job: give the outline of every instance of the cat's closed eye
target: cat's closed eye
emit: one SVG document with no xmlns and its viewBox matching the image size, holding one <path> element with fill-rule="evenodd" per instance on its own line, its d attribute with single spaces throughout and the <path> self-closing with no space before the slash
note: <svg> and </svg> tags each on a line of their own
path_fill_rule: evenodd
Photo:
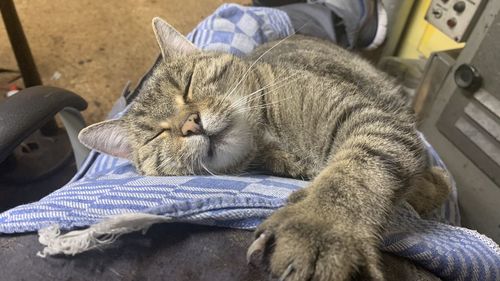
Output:
<svg viewBox="0 0 500 281">
<path fill-rule="evenodd" d="M 148 145 L 150 143 L 158 137 L 163 133 L 166 131 L 162 129 L 163 130 L 161 130 L 155 134 L 152 138 L 148 139 L 144 144 L 144 145 Z"/>
<path fill-rule="evenodd" d="M 193 92 L 192 86 L 192 82 L 194 74 L 194 72 L 189 78 L 188 82 L 187 82 L 184 93 L 182 98 L 185 103 L 188 103 L 192 101 L 192 90 Z"/>
<path fill-rule="evenodd" d="M 164 133 L 166 132 L 170 132 L 171 131 L 171 127 L 169 122 L 163 121 L 159 124 L 160 129 L 150 138 L 143 144 L 146 145 L 160 136 Z"/>
</svg>

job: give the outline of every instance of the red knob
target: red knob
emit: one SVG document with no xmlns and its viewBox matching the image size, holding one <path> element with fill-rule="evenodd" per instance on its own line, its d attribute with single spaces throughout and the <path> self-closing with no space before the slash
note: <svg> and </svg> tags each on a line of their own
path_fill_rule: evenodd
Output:
<svg viewBox="0 0 500 281">
<path fill-rule="evenodd" d="M 447 23 L 448 27 L 453 28 L 457 25 L 457 20 L 455 18 L 451 18 L 447 20 Z"/>
</svg>

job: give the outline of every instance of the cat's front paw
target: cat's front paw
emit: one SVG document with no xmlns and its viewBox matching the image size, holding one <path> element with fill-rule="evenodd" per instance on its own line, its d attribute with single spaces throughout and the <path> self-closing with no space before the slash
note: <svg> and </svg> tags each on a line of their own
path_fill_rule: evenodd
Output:
<svg viewBox="0 0 500 281">
<path fill-rule="evenodd" d="M 317 281 L 342 280 L 350 280 L 356 275 L 366 277 L 362 280 L 384 280 L 379 267 L 378 261 L 379 254 L 375 237 L 370 230 L 339 219 L 335 221 L 315 212 L 312 208 L 307 207 L 303 202 L 285 207 L 279 210 L 263 223 L 256 232 L 256 239 L 247 251 L 247 258 L 250 263 L 257 266 L 263 265 L 273 276 L 281 280 L 294 281 L 313 280 Z"/>
</svg>

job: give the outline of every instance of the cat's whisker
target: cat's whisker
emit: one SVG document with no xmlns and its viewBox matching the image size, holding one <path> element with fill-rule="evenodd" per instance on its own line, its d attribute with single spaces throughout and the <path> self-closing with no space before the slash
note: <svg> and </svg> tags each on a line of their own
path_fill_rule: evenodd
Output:
<svg viewBox="0 0 500 281">
<path fill-rule="evenodd" d="M 255 92 L 245 97 L 248 97 L 252 95 L 255 95 L 250 99 L 246 100 L 246 102 L 247 104 L 254 100 L 270 94 L 277 93 L 278 93 L 276 90 L 289 84 L 290 83 L 282 83 L 282 84 L 276 87 L 269 91 L 262 93 L 259 94 Z M 240 109 L 244 109 L 248 107 L 243 106 L 246 104 L 244 103 L 240 103 L 233 107 L 235 108 L 239 110 Z M 288 79 L 284 79 L 280 81 L 285 81 L 293 77 L 294 75 L 290 76 L 289 75 Z M 255 105 L 258 106 L 265 106 L 270 103 L 265 103 L 261 105 Z M 273 84 L 275 85 L 271 85 L 269 86 L 274 86 L 278 83 Z"/>
<path fill-rule="evenodd" d="M 271 92 L 272 91 L 265 93 L 259 93 L 264 90 L 279 85 L 277 84 L 282 84 L 277 87 L 272 90 L 274 90 L 282 87 L 288 84 L 289 83 L 283 83 L 298 75 L 298 72 L 295 73 L 285 78 L 269 84 L 249 94 L 240 98 L 233 103 L 231 105 L 228 109 L 230 109 L 249 102 L 261 97 Z M 248 99 L 251 97 L 253 96 L 257 96 L 250 100 Z"/>
<path fill-rule="evenodd" d="M 241 83 L 242 83 L 249 73 L 257 63 L 258 62 L 267 54 L 276 47 L 287 40 L 293 36 L 307 24 L 308 22 L 305 23 L 305 24 L 291 34 L 282 39 L 259 56 L 249 67 L 244 73 L 242 77 L 232 89 L 229 93 L 224 95 L 223 99 L 225 99 L 230 96 L 231 96 Z"/>
<path fill-rule="evenodd" d="M 250 99 L 247 97 L 244 98 L 240 100 L 236 103 L 231 104 L 228 108 L 229 110 L 233 110 L 245 108 L 245 105 L 250 103 L 251 102 L 264 96 L 269 94 L 271 92 L 266 92 L 258 91 L 256 96 L 251 97 Z"/>
<path fill-rule="evenodd" d="M 189 168 L 191 176 L 192 175 L 196 175 L 195 171 L 194 170 L 194 160 L 189 161 L 190 165 L 191 164 Z"/>
<path fill-rule="evenodd" d="M 266 108 L 267 106 L 277 104 L 289 99 L 293 97 L 289 97 L 287 98 L 276 101 L 255 106 L 243 108 L 239 110 L 236 110 L 235 113 L 241 113 L 247 111 L 258 109 Z"/>
<path fill-rule="evenodd" d="M 288 39 L 297 34 L 297 32 L 304 28 L 309 22 L 309 21 L 305 23 L 291 34 L 287 36 L 279 41 L 277 43 L 267 50 L 256 59 L 243 74 L 241 79 L 237 81 L 236 85 L 234 87 L 230 87 L 229 89 L 220 100 L 218 105 L 220 105 L 227 100 L 244 80 L 250 71 L 255 65 L 258 61 L 259 61 L 268 53 L 273 49 Z"/>
<path fill-rule="evenodd" d="M 256 99 L 260 98 L 273 93 L 276 93 L 276 90 L 283 87 L 288 85 L 288 83 L 287 83 L 278 86 L 269 91 L 253 97 L 252 98 L 247 100 L 246 102 L 248 103 L 255 100 Z"/>
<path fill-rule="evenodd" d="M 257 99 L 261 98 L 270 94 L 277 93 L 277 91 L 276 90 L 289 84 L 287 83 L 283 83 L 280 85 L 267 92 L 260 93 L 259 90 L 256 91 L 249 95 L 245 97 L 247 99 L 241 99 L 237 102 L 228 107 L 228 110 L 233 110 L 236 112 L 240 112 L 246 108 L 248 108 L 244 105 L 248 105 L 253 101 Z M 280 82 L 283 82 L 292 78 L 295 75 L 293 75 L 285 79 L 280 80 Z M 269 85 L 269 87 L 276 86 L 279 82 Z"/>
<path fill-rule="evenodd" d="M 214 173 L 204 165 L 203 161 L 200 159 L 199 162 L 200 166 L 210 174 L 210 175 L 215 176 L 217 175 Z"/>
</svg>

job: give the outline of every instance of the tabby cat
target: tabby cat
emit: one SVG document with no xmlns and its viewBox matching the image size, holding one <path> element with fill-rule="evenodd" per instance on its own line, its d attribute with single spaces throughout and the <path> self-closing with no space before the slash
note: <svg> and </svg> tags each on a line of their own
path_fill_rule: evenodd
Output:
<svg viewBox="0 0 500 281">
<path fill-rule="evenodd" d="M 226 53 L 201 51 L 160 18 L 154 18 L 153 25 L 163 58 L 127 112 L 119 119 L 106 121 L 87 127 L 79 135 L 82 143 L 101 152 L 130 160 L 141 174 L 148 175 L 235 174 L 252 167 L 263 167 L 277 175 L 312 179 L 308 187 L 290 196 L 288 205 L 277 211 L 258 228 L 255 241 L 249 249 L 251 262 L 265 262 L 272 274 L 291 280 L 346 280 L 360 272 L 374 280 L 382 280 L 378 246 L 383 225 L 394 206 L 411 192 L 415 186 L 440 184 L 445 180 L 439 172 L 427 170 L 421 141 L 415 127 L 415 120 L 401 88 L 363 59 L 326 41 L 297 35 L 263 45 L 243 59 Z M 422 211 L 430 204 L 425 202 Z"/>
</svg>

